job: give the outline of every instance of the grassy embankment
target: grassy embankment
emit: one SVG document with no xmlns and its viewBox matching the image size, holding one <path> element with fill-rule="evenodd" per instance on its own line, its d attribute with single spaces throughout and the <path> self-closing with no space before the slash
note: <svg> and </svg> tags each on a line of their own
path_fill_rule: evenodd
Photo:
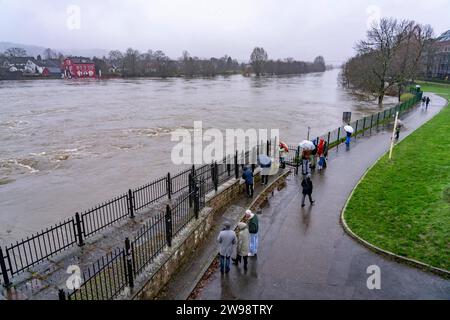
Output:
<svg viewBox="0 0 450 320">
<path fill-rule="evenodd" d="M 345 214 L 346 221 L 352 231 L 367 241 L 381 248 L 405 257 L 414 259 L 450 271 L 450 108 L 448 104 L 440 113 L 397 145 L 394 151 L 393 159 L 389 161 L 386 155 L 370 170 L 356 189 L 348 204 Z M 450 101 L 450 85 L 427 83 L 421 83 L 423 91 L 436 93 Z"/>
</svg>

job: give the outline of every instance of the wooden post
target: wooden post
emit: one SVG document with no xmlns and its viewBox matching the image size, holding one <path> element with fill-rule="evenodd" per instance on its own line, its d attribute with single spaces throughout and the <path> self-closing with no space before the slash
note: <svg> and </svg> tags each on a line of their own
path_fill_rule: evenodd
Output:
<svg viewBox="0 0 450 320">
<path fill-rule="evenodd" d="M 393 133 L 391 139 L 391 143 L 389 155 L 389 159 L 393 158 L 392 157 L 393 148 L 394 146 L 395 134 L 397 127 L 398 123 L 398 118 L 399 112 L 396 112 L 396 114 L 394 126 Z"/>
</svg>

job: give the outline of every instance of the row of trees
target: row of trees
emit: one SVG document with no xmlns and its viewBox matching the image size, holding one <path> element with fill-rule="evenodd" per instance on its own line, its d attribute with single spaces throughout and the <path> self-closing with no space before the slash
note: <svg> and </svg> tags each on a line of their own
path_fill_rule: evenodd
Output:
<svg viewBox="0 0 450 320">
<path fill-rule="evenodd" d="M 25 57 L 29 56 L 25 49 L 17 47 L 11 47 L 13 48 L 8 48 L 4 53 L 0 53 L 0 56 L 7 57 Z M 52 49 L 48 48 L 43 51 L 42 55 L 37 55 L 37 60 L 41 60 L 42 59 L 47 60 L 54 59 L 58 59 L 62 60 L 64 56 L 62 53 L 53 51 Z"/>
<path fill-rule="evenodd" d="M 391 18 L 382 18 L 379 22 L 373 25 L 367 32 L 367 39 L 360 41 L 356 44 L 357 55 L 348 60 L 343 66 L 342 75 L 343 84 L 368 96 L 378 99 L 378 103 L 382 104 L 384 96 L 390 91 L 394 91 L 398 93 L 399 98 L 408 82 L 413 81 L 420 73 L 422 69 L 422 57 L 428 46 L 432 45 L 433 29 L 428 25 L 422 25 L 410 20 L 399 20 Z"/>
<path fill-rule="evenodd" d="M 322 72 L 326 70 L 326 66 L 324 58 L 321 55 L 315 58 L 314 62 L 297 61 L 292 58 L 287 58 L 283 60 L 269 60 L 267 52 L 261 47 L 256 47 L 253 51 L 250 57 L 250 61 L 252 68 L 253 72 L 258 76 L 262 74 L 274 75 L 293 74 L 299 74 L 313 72 Z"/>
<path fill-rule="evenodd" d="M 192 57 L 186 50 L 178 60 L 171 60 L 162 50 L 154 51 L 150 50 L 145 53 L 140 53 L 139 51 L 129 48 L 126 52 L 122 53 L 121 51 L 115 50 L 110 52 L 108 58 L 104 58 L 107 62 L 119 70 L 119 72 L 125 76 L 159 76 L 163 77 L 180 75 L 191 76 L 199 75 L 208 76 L 213 76 L 219 74 L 231 74 L 240 72 L 241 66 L 238 61 L 228 56 L 219 58 L 201 59 L 197 57 Z"/>
<path fill-rule="evenodd" d="M 239 62 L 226 55 L 220 58 L 201 59 L 197 57 L 192 57 L 186 50 L 178 60 L 172 60 L 161 51 L 154 51 L 150 50 L 144 54 L 131 48 L 123 53 L 116 50 L 109 53 L 108 61 L 115 66 L 121 69 L 124 76 L 167 76 L 182 75 L 190 77 L 198 75 L 205 76 L 213 76 L 219 74 L 254 73 L 258 76 L 265 75 L 298 74 L 312 72 L 322 72 L 326 70 L 325 60 L 321 55 L 312 62 L 295 61 L 292 57 L 284 60 L 269 60 L 267 52 L 262 48 L 256 47 L 253 51 L 250 57 L 250 70 L 248 64 Z"/>
<path fill-rule="evenodd" d="M 220 74 L 235 74 L 240 73 L 249 74 L 253 72 L 258 76 L 265 75 L 301 74 L 311 72 L 322 72 L 326 70 L 325 62 L 323 57 L 319 56 L 312 62 L 297 61 L 292 58 L 288 58 L 283 60 L 269 60 L 267 52 L 262 48 L 256 47 L 253 51 L 250 57 L 250 64 L 244 63 L 240 63 L 236 60 L 226 55 L 220 58 L 203 59 L 191 56 L 188 51 L 183 52 L 181 57 L 176 60 L 171 60 L 162 50 L 154 51 L 150 50 L 144 53 L 142 53 L 137 50 L 130 48 L 123 52 L 116 50 L 111 51 L 107 57 L 99 58 L 93 58 L 97 71 L 101 70 L 102 75 L 116 74 L 128 77 L 151 76 L 162 77 L 177 76 L 181 75 L 189 77 L 198 76 L 212 76 Z M 62 61 L 65 56 L 50 49 L 46 49 L 38 59 L 58 59 Z M 21 48 L 11 48 L 5 51 L 4 56 L 11 57 L 24 57 L 28 55 L 25 50 Z"/>
</svg>

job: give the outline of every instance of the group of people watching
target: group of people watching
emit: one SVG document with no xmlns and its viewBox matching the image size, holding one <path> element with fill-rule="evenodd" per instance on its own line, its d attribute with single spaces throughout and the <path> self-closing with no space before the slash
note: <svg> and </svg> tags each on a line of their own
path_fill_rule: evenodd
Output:
<svg viewBox="0 0 450 320">
<path fill-rule="evenodd" d="M 231 259 L 234 265 L 238 266 L 242 261 L 245 272 L 248 268 L 248 257 L 256 257 L 258 248 L 258 239 L 259 223 L 257 215 L 250 210 L 247 210 L 243 221 L 238 223 L 236 231 L 231 230 L 231 224 L 225 221 L 223 230 L 219 234 L 217 241 L 219 245 L 220 265 L 220 270 L 221 274 L 229 273 L 230 269 Z"/>
</svg>

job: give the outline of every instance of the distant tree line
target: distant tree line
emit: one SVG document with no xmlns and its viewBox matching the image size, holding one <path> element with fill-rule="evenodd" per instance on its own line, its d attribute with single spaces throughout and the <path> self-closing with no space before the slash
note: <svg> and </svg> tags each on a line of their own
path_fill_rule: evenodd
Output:
<svg viewBox="0 0 450 320">
<path fill-rule="evenodd" d="M 398 20 L 391 18 L 382 18 L 379 22 L 373 25 L 367 32 L 367 39 L 360 41 L 356 44 L 357 55 L 351 58 L 344 64 L 342 72 L 342 81 L 345 86 L 369 97 L 377 98 L 379 104 L 381 104 L 385 95 L 392 92 L 398 94 L 399 99 L 407 84 L 415 79 L 420 74 L 423 67 L 423 56 L 432 42 L 433 29 L 428 25 L 422 25 L 410 20 Z"/>
<path fill-rule="evenodd" d="M 311 72 L 322 72 L 326 70 L 325 62 L 323 57 L 319 56 L 312 62 L 297 61 L 292 58 L 288 58 L 283 60 L 270 60 L 266 51 L 260 47 L 256 47 L 251 54 L 249 63 L 241 63 L 227 55 L 219 58 L 214 57 L 207 59 L 192 56 L 188 51 L 183 51 L 182 56 L 176 60 L 171 59 L 161 50 L 154 51 L 150 50 L 146 52 L 142 53 L 137 50 L 130 48 L 123 52 L 116 50 L 111 51 L 108 55 L 101 58 L 95 57 L 92 59 L 96 66 L 97 73 L 101 72 L 101 74 L 105 76 L 142 77 L 164 77 L 183 76 L 187 77 L 225 75 L 232 74 L 250 74 L 254 73 L 258 76 L 267 75 L 299 74 Z M 0 55 L 5 57 L 24 57 L 28 55 L 25 50 L 21 48 L 10 48 Z M 61 61 L 65 58 L 63 55 L 50 49 L 46 49 L 43 54 L 38 56 L 38 60 L 43 59 L 57 59 Z"/>
</svg>

